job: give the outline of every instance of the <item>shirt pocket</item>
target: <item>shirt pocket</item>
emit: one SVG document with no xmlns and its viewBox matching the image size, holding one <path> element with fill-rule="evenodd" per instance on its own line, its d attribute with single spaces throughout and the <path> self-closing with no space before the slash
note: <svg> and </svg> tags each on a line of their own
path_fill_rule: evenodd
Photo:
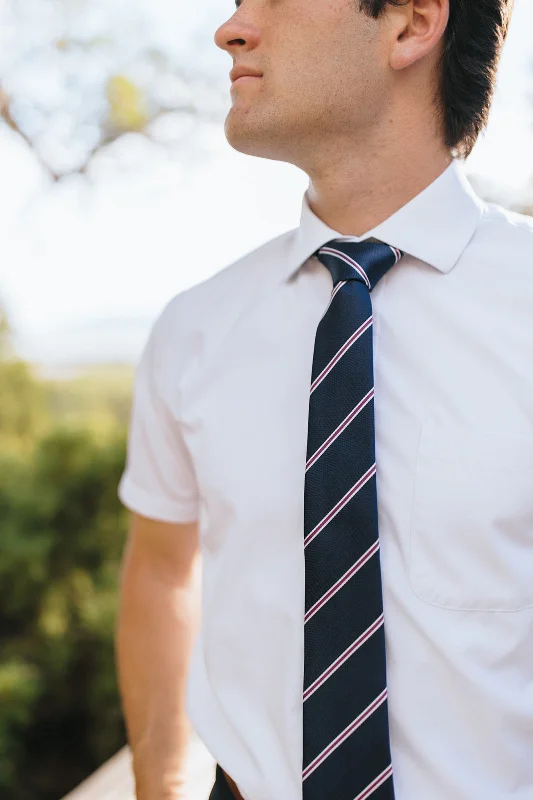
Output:
<svg viewBox="0 0 533 800">
<path fill-rule="evenodd" d="M 425 423 L 422 428 L 416 467 L 409 567 L 410 583 L 415 594 L 424 601 L 443 608 L 480 611 L 511 611 L 533 606 L 533 432 L 517 433 L 437 425 Z"/>
</svg>

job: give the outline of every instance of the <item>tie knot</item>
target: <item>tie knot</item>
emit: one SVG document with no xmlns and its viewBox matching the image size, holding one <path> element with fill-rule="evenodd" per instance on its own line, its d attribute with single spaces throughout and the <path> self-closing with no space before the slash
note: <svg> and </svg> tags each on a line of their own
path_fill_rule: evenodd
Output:
<svg viewBox="0 0 533 800">
<path fill-rule="evenodd" d="M 331 271 L 334 287 L 339 281 L 357 280 L 365 284 L 370 292 L 374 287 L 384 274 L 401 259 L 404 254 L 401 250 L 381 242 L 373 242 L 367 241 L 357 242 L 341 239 L 335 239 L 325 244 L 314 255 Z"/>
</svg>

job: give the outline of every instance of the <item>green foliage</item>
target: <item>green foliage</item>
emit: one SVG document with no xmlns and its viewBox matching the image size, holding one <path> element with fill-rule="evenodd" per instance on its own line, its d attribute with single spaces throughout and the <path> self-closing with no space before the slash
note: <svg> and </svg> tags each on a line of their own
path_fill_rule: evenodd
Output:
<svg viewBox="0 0 533 800">
<path fill-rule="evenodd" d="M 0 444 L 2 453 L 27 452 L 31 449 L 37 436 L 43 429 L 46 423 L 45 398 L 42 386 L 33 378 L 30 368 L 13 354 L 9 324 L 5 314 L 0 307 Z"/>
<path fill-rule="evenodd" d="M 91 367 L 69 380 L 47 380 L 43 386 L 46 405 L 49 415 L 64 426 L 90 428 L 93 434 L 103 439 L 109 437 L 117 427 L 123 428 L 127 426 L 130 411 L 133 371 L 131 367 L 122 365 L 110 365 L 112 366 Z"/>
<path fill-rule="evenodd" d="M 124 75 L 114 75 L 109 78 L 107 85 L 107 98 L 109 105 L 109 120 L 117 131 L 143 131 L 149 121 L 149 117 L 142 91 L 128 78 Z"/>
<path fill-rule="evenodd" d="M 40 689 L 37 670 L 19 659 L 14 658 L 0 662 L 0 790 L 6 791 L 15 785 L 16 777 L 16 766 L 23 754 L 23 740 L 19 733 L 29 724 L 34 705 Z"/>
<path fill-rule="evenodd" d="M 102 374 L 56 383 L 38 381 L 25 364 L 6 358 L 0 362 L 0 572 L 0 796 L 15 800 L 58 800 L 124 744 L 125 735 L 115 674 L 113 637 L 116 614 L 118 576 L 127 523 L 126 513 L 115 494 L 124 465 L 131 382 L 124 372 L 120 379 Z"/>
</svg>

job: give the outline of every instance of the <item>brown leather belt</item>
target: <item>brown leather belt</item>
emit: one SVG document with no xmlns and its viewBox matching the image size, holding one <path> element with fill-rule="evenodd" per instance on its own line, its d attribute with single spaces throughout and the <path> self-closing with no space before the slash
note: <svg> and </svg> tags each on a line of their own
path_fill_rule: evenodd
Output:
<svg viewBox="0 0 533 800">
<path fill-rule="evenodd" d="M 236 784 L 226 772 L 223 769 L 222 771 L 231 790 L 233 795 L 236 800 L 243 800 L 242 796 L 239 791 Z"/>
</svg>

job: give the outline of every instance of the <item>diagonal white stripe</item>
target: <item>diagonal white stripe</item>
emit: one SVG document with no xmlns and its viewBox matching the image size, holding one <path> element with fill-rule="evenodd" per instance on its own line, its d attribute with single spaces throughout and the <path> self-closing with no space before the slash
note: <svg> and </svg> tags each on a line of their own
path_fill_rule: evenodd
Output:
<svg viewBox="0 0 533 800">
<path fill-rule="evenodd" d="M 304 549 L 321 531 L 342 509 L 357 492 L 373 477 L 376 472 L 376 464 L 374 463 L 370 469 L 363 475 L 345 495 L 315 527 L 304 539 Z"/>
<path fill-rule="evenodd" d="M 332 291 L 330 300 L 334 298 L 337 293 L 347 282 L 348 281 L 339 281 Z"/>
<path fill-rule="evenodd" d="M 305 615 L 304 619 L 304 623 L 308 622 L 342 587 L 346 584 L 379 549 L 379 538 L 371 546 L 345 573 L 308 611 Z"/>
<path fill-rule="evenodd" d="M 342 346 L 327 365 L 312 383 L 310 391 L 312 393 L 346 352 L 357 340 L 373 323 L 373 318 L 371 315 L 350 337 Z"/>
<path fill-rule="evenodd" d="M 364 268 L 357 262 L 345 253 L 332 247 L 322 247 L 319 252 L 333 255 L 353 268 L 363 279 L 370 290 L 370 282 Z"/>
<path fill-rule="evenodd" d="M 365 800 L 380 786 L 392 775 L 392 766 L 391 764 L 381 773 L 360 793 L 357 796 L 354 800 Z"/>
<path fill-rule="evenodd" d="M 306 472 L 319 458 L 362 410 L 374 396 L 374 388 L 372 388 L 339 425 L 307 462 L 306 467 Z"/>
<path fill-rule="evenodd" d="M 347 281 L 341 281 L 333 288 L 328 305 L 325 310 L 319 321 L 320 323 L 324 317 L 329 309 L 334 298 L 340 289 L 345 285 Z"/>
<path fill-rule="evenodd" d="M 302 696 L 304 702 L 338 670 L 367 640 L 371 638 L 376 631 L 383 625 L 384 619 L 383 613 L 345 650 L 307 689 Z"/>
<path fill-rule="evenodd" d="M 387 698 L 387 690 L 386 687 L 370 705 L 330 743 L 303 771 L 302 776 L 304 781 L 358 728 L 368 719 Z"/>
<path fill-rule="evenodd" d="M 396 262 L 397 263 L 401 258 L 403 254 L 402 253 L 398 248 L 389 245 L 395 256 Z"/>
</svg>

